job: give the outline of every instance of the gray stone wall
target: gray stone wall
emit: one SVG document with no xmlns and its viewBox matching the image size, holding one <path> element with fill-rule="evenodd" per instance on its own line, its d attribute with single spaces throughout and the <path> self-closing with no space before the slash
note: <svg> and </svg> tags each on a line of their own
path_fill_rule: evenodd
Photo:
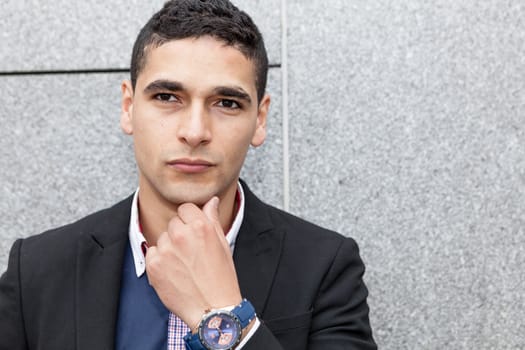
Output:
<svg viewBox="0 0 525 350">
<path fill-rule="evenodd" d="M 243 176 L 264 200 L 310 220 L 356 238 L 367 266 L 366 281 L 369 287 L 372 324 L 380 349 L 525 349 L 525 228 L 525 4 L 519 1 L 391 0 L 239 0 L 235 2 L 253 16 L 265 35 L 271 62 L 269 93 L 273 96 L 267 145 L 249 154 Z M 130 139 L 122 135 L 118 127 L 120 82 L 125 78 L 132 44 L 141 25 L 164 1 L 68 1 L 6 0 L 0 11 L 0 166 L 0 271 L 4 271 L 9 248 L 14 240 L 71 221 L 130 194 L 137 184 Z"/>
</svg>

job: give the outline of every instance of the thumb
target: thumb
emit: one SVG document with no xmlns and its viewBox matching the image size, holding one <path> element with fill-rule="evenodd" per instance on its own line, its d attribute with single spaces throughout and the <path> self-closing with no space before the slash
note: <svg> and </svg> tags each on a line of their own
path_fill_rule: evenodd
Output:
<svg viewBox="0 0 525 350">
<path fill-rule="evenodd" d="M 223 231 L 222 230 L 219 217 L 219 199 L 217 196 L 213 196 L 203 207 L 202 210 L 207 218 L 213 223 L 216 228 L 220 228 L 221 233 Z"/>
<path fill-rule="evenodd" d="M 222 228 L 219 217 L 219 205 L 220 199 L 216 196 L 214 196 L 206 203 L 202 209 L 205 215 L 208 219 L 212 223 L 214 227 L 218 237 L 225 251 L 230 252 L 229 244 L 226 239 L 225 234 Z"/>
</svg>

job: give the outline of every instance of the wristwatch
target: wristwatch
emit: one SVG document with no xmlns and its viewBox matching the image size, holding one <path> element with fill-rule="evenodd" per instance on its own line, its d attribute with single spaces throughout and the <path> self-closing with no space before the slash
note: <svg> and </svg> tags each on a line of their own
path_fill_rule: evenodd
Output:
<svg viewBox="0 0 525 350">
<path fill-rule="evenodd" d="M 255 310 L 252 304 L 248 300 L 244 299 L 241 303 L 235 307 L 231 311 L 224 309 L 218 309 L 205 313 L 198 327 L 197 333 L 192 334 L 191 330 L 183 337 L 185 344 L 186 350 L 233 350 L 239 343 L 242 336 L 242 330 L 249 325 L 256 316 Z"/>
</svg>

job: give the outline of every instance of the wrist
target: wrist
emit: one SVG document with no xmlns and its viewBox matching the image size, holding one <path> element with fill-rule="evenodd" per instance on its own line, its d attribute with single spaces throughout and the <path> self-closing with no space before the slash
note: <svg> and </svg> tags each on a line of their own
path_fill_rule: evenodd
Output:
<svg viewBox="0 0 525 350">
<path fill-rule="evenodd" d="M 254 317 L 250 322 L 245 328 L 243 328 L 242 332 L 241 341 L 249 334 L 251 330 L 254 326 L 256 322 L 257 318 L 258 317 Z"/>
<path fill-rule="evenodd" d="M 204 315 L 199 323 L 196 332 L 193 328 L 184 338 L 187 349 L 195 350 L 218 349 L 233 349 L 248 335 L 255 323 L 256 317 L 255 310 L 250 302 L 245 299 L 242 302 L 229 310 L 223 309 L 212 310 Z"/>
<path fill-rule="evenodd" d="M 188 325 L 192 334 L 196 334 L 203 319 L 211 312 L 220 310 L 231 311 L 238 305 L 242 303 L 243 299 L 241 299 L 238 302 L 227 306 L 221 307 L 212 307 L 205 309 L 201 312 L 198 315 L 198 317 L 194 317 L 194 322 Z"/>
</svg>

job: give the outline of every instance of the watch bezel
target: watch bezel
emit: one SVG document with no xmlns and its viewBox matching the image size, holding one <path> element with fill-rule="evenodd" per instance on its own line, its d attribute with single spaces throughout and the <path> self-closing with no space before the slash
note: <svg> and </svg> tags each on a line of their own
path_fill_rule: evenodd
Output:
<svg viewBox="0 0 525 350">
<path fill-rule="evenodd" d="M 204 315 L 201 321 L 198 328 L 198 335 L 201 342 L 204 347 L 209 350 L 230 350 L 235 348 L 239 344 L 242 337 L 242 331 L 243 331 L 240 319 L 233 312 L 226 310 L 214 310 Z M 236 325 L 237 333 L 235 340 L 230 344 L 228 344 L 228 347 L 224 347 L 217 348 L 216 345 L 209 344 L 205 337 L 204 333 L 204 329 L 209 320 L 215 316 L 228 317 Z"/>
</svg>

